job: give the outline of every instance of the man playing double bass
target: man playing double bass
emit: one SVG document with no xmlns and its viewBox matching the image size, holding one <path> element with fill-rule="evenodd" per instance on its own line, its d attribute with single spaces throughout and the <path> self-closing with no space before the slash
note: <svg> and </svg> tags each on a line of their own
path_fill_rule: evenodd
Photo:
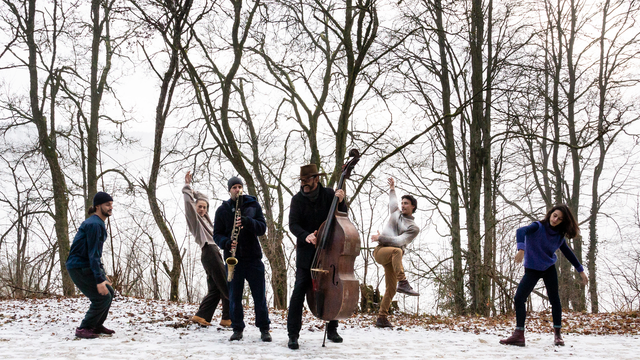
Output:
<svg viewBox="0 0 640 360">
<path fill-rule="evenodd" d="M 325 188 L 319 181 L 319 176 L 327 174 L 319 173 L 315 164 L 310 164 L 301 167 L 300 174 L 301 190 L 292 198 L 289 216 L 289 229 L 297 237 L 296 253 L 297 257 L 296 266 L 296 279 L 288 311 L 287 327 L 289 339 L 288 345 L 289 349 L 299 349 L 298 339 L 302 323 L 302 314 L 305 296 L 312 285 L 311 267 L 316 250 L 317 232 L 323 222 L 327 219 L 334 197 L 338 197 L 339 201 L 338 210 L 346 212 L 347 208 L 344 200 L 345 194 L 342 189 L 335 191 L 330 188 Z M 337 333 L 338 321 L 334 320 L 329 322 L 327 330 L 327 338 L 333 342 L 339 343 L 343 341 L 342 337 Z"/>
</svg>

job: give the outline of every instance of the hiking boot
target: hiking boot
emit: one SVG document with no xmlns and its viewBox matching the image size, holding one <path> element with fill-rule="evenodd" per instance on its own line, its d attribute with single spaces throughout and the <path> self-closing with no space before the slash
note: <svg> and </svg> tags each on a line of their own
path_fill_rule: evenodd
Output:
<svg viewBox="0 0 640 360">
<path fill-rule="evenodd" d="M 77 328 L 75 332 L 75 336 L 81 338 L 88 339 L 97 338 L 100 336 L 91 329 L 89 328 Z"/>
<path fill-rule="evenodd" d="M 561 329 L 559 328 L 554 328 L 554 345 L 557 346 L 564 346 L 565 344 L 563 339 L 562 338 L 561 333 Z"/>
<path fill-rule="evenodd" d="M 203 318 L 198 316 L 193 316 L 190 320 L 193 322 L 197 323 L 202 326 L 211 326 L 211 323 L 207 321 Z"/>
<path fill-rule="evenodd" d="M 289 349 L 295 350 L 299 348 L 298 340 L 298 336 L 289 336 L 289 338 L 288 345 Z"/>
<path fill-rule="evenodd" d="M 232 335 L 229 339 L 229 341 L 238 341 L 242 339 L 243 337 L 243 330 L 234 330 Z"/>
<path fill-rule="evenodd" d="M 343 342 L 343 338 L 337 333 L 337 329 L 328 329 L 327 334 L 327 339 L 335 343 L 341 343 Z"/>
<path fill-rule="evenodd" d="M 100 325 L 93 329 L 93 332 L 96 334 L 100 334 L 111 335 L 115 334 L 115 331 L 107 328 L 102 325 Z"/>
<path fill-rule="evenodd" d="M 221 326 L 227 328 L 231 327 L 232 323 L 230 319 L 221 319 L 220 323 L 218 324 Z"/>
<path fill-rule="evenodd" d="M 261 340 L 264 342 L 271 342 L 272 340 L 272 338 L 269 332 L 269 329 L 262 329 L 260 330 L 261 334 Z"/>
<path fill-rule="evenodd" d="M 389 321 L 385 315 L 379 315 L 376 322 L 375 326 L 379 328 L 392 328 L 393 326 Z"/>
<path fill-rule="evenodd" d="M 521 346 L 525 346 L 525 343 L 524 330 L 522 330 L 516 329 L 509 338 L 500 340 L 500 344 L 509 345 Z"/>
<path fill-rule="evenodd" d="M 409 284 L 407 280 L 403 280 L 398 282 L 397 290 L 395 290 L 399 293 L 402 293 L 411 296 L 419 296 L 419 293 L 413 290 L 411 286 Z"/>
</svg>

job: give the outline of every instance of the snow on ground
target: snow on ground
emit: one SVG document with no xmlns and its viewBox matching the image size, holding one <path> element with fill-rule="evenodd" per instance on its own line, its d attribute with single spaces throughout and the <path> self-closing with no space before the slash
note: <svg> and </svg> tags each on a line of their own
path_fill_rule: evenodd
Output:
<svg viewBox="0 0 640 360">
<path fill-rule="evenodd" d="M 552 333 L 527 332 L 527 346 L 523 348 L 499 345 L 498 340 L 511 332 L 507 326 L 485 327 L 475 331 L 459 331 L 419 325 L 410 325 L 392 329 L 376 329 L 370 316 L 356 316 L 342 323 L 339 331 L 345 341 L 341 344 L 327 343 L 326 347 L 321 347 L 323 335 L 322 322 L 313 318 L 309 314 L 305 315 L 299 350 L 294 351 L 287 348 L 286 312 L 271 311 L 273 343 L 260 342 L 258 329 L 253 326 L 253 309 L 245 309 L 246 328 L 243 341 L 229 342 L 230 330 L 214 326 L 206 328 L 191 324 L 185 320 L 197 310 L 197 305 L 119 297 L 114 302 L 106 326 L 115 330 L 117 334 L 96 339 L 76 339 L 74 333 L 90 303 L 85 297 L 74 298 L 0 301 L 0 359 L 204 359 L 213 357 L 226 360 L 239 359 L 464 359 L 640 359 L 640 337 L 636 332 L 632 335 L 589 335 L 569 334 L 565 336 L 566 347 L 552 347 Z M 213 321 L 217 324 L 219 317 L 218 311 Z"/>
</svg>

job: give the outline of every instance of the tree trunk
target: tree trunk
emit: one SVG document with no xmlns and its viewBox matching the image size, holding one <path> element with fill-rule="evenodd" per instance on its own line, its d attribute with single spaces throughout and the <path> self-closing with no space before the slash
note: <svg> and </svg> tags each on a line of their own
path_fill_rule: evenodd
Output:
<svg viewBox="0 0 640 360">
<path fill-rule="evenodd" d="M 482 52 L 484 20 L 481 0 L 473 0 L 471 13 L 470 52 L 472 67 L 471 81 L 472 89 L 472 101 L 469 155 L 469 178 L 468 191 L 469 199 L 467 209 L 468 253 L 469 281 L 471 293 L 471 308 L 474 313 L 484 314 L 486 305 L 483 301 L 483 291 L 482 287 L 483 269 L 481 246 L 480 217 L 480 200 L 482 188 L 483 160 L 484 153 L 482 140 L 483 116 L 484 109 L 483 102 L 483 56 Z"/>
<path fill-rule="evenodd" d="M 35 30 L 36 0 L 29 0 L 26 21 L 26 38 L 29 55 L 29 61 L 28 66 L 30 78 L 30 100 L 32 121 L 37 126 L 40 149 L 48 164 L 51 176 L 55 211 L 54 214 L 55 228 L 57 240 L 62 282 L 62 291 L 65 296 L 72 296 L 75 292 L 75 287 L 68 273 L 65 265 L 70 249 L 68 230 L 68 203 L 66 182 L 58 158 L 56 147 L 55 113 L 54 111 L 55 99 L 60 80 L 58 74 L 50 73 L 50 103 L 52 108 L 50 130 L 47 129 L 47 120 L 40 107 L 40 99 L 38 95 L 38 68 L 37 64 L 38 48 L 34 36 Z"/>
<path fill-rule="evenodd" d="M 454 313 L 459 315 L 464 314 L 466 307 L 462 261 L 460 218 L 460 211 L 457 172 L 457 161 L 456 146 L 454 136 L 453 123 L 451 113 L 451 90 L 449 78 L 449 69 L 447 57 L 447 45 L 446 34 L 443 24 L 443 13 L 441 0 L 435 0 L 435 18 L 438 34 L 438 38 L 441 68 L 440 82 L 442 87 L 443 109 L 444 118 L 442 124 L 445 141 L 445 154 L 447 165 L 447 177 L 449 182 L 451 223 L 451 239 L 453 263 L 453 291 Z"/>
</svg>

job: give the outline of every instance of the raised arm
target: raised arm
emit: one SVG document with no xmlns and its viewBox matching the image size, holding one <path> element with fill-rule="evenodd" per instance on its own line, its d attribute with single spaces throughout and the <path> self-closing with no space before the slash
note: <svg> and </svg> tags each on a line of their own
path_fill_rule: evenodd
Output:
<svg viewBox="0 0 640 360">
<path fill-rule="evenodd" d="M 390 187 L 389 196 L 389 210 L 390 214 L 395 213 L 393 212 L 399 211 L 398 201 L 397 196 L 395 192 L 395 182 L 393 178 L 389 178 L 388 181 Z"/>
</svg>

